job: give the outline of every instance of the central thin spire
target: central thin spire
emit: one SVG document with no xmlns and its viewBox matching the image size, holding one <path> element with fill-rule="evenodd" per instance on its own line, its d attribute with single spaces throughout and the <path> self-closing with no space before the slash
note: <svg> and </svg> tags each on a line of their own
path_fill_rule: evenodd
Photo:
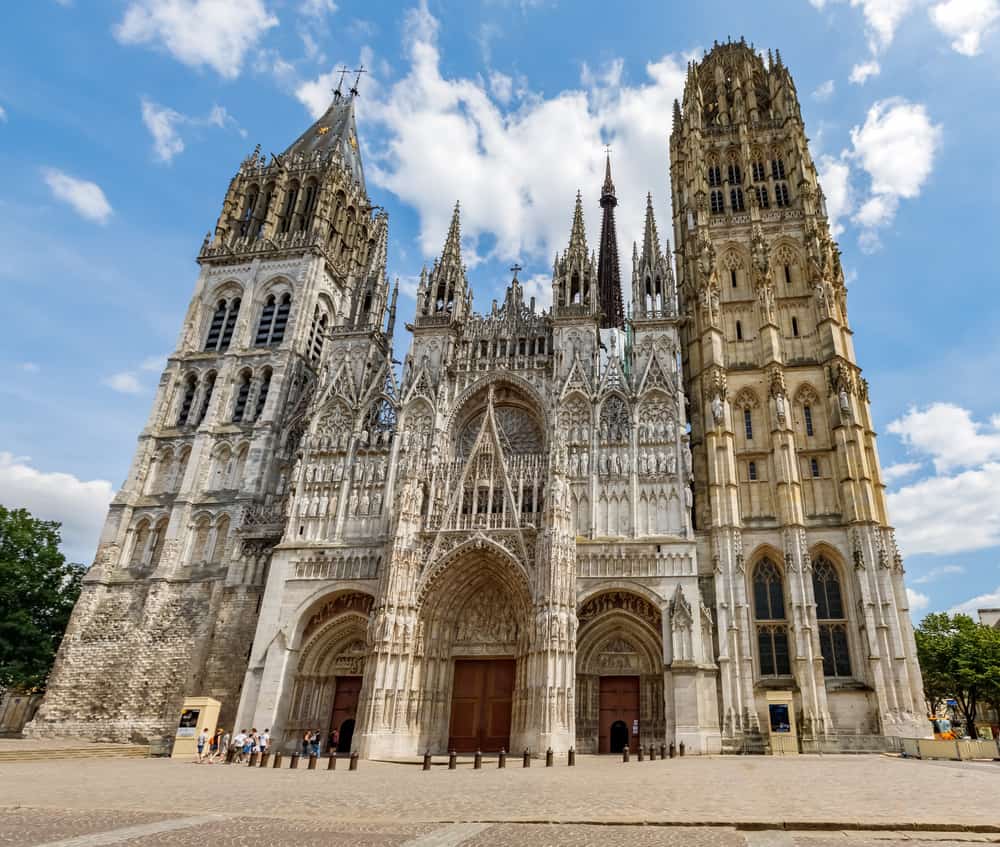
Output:
<svg viewBox="0 0 1000 847">
<path fill-rule="evenodd" d="M 606 171 L 600 201 L 603 213 L 598 263 L 598 294 L 602 328 L 624 327 L 623 305 L 614 211 L 617 204 L 614 186 L 611 175 L 610 155 L 608 152 L 606 160 Z"/>
</svg>

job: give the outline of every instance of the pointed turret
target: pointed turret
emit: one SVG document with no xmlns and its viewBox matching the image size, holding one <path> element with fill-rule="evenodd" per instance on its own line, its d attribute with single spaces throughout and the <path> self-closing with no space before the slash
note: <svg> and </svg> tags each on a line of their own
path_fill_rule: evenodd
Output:
<svg viewBox="0 0 1000 847">
<path fill-rule="evenodd" d="M 632 309 L 633 316 L 637 319 L 648 319 L 659 318 L 675 314 L 675 297 L 673 277 L 669 260 L 661 251 L 651 194 L 648 194 L 642 249 L 640 253 L 634 252 L 632 290 L 633 294 Z M 666 249 L 669 255 L 669 243 Z"/>
<path fill-rule="evenodd" d="M 396 319 L 397 305 L 399 290 L 399 278 L 397 277 L 394 284 L 386 329 L 386 336 L 391 344 L 393 336 Z"/>
<path fill-rule="evenodd" d="M 596 267 L 593 259 L 589 256 L 584 223 L 582 197 L 578 190 L 576 198 L 569 242 L 567 249 L 561 256 L 557 255 L 553 272 L 553 304 L 556 313 L 563 307 L 573 307 L 571 313 L 576 316 L 592 313 L 596 308 L 596 291 L 594 291 L 596 275 Z"/>
<path fill-rule="evenodd" d="M 568 251 L 569 254 L 580 249 L 585 256 L 587 252 L 586 237 L 583 216 L 582 194 L 578 190 L 575 205 Z"/>
<path fill-rule="evenodd" d="M 428 277 L 423 301 L 420 312 L 421 316 L 437 316 L 446 315 L 454 319 L 462 319 L 468 310 L 468 286 L 461 254 L 460 205 L 456 203 L 440 259 L 435 262 Z"/>
<path fill-rule="evenodd" d="M 601 314 L 601 328 L 620 328 L 624 326 L 620 273 L 614 212 L 617 202 L 611 175 L 610 154 L 606 160 L 606 172 L 600 202 L 603 212 L 598 268 L 598 307 Z"/>
</svg>

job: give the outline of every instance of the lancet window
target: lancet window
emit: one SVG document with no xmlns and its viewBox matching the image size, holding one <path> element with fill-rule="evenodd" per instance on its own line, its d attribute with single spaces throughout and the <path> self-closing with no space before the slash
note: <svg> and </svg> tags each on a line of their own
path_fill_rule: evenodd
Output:
<svg viewBox="0 0 1000 847">
<path fill-rule="evenodd" d="M 759 671 L 762 677 L 789 676 L 791 671 L 782 573 L 769 558 L 764 558 L 756 566 L 753 576 L 753 595 L 754 613 L 757 635 Z"/>
<path fill-rule="evenodd" d="M 290 293 L 284 293 L 278 298 L 275 294 L 269 295 L 262 310 L 255 340 L 255 346 L 259 347 L 279 345 L 283 340 L 290 310 L 291 298 Z"/>
<path fill-rule="evenodd" d="M 187 424 L 197 389 L 197 376 L 191 373 L 186 379 L 184 385 L 184 391 L 178 414 L 177 421 L 177 426 L 183 426 Z"/>
<path fill-rule="evenodd" d="M 849 652 L 847 623 L 839 575 L 833 564 L 823 555 L 813 561 L 813 586 L 816 605 L 816 614 L 823 660 L 824 675 L 831 677 L 851 677 L 851 665 Z"/>
<path fill-rule="evenodd" d="M 241 372 L 233 409 L 232 422 L 242 422 L 245 414 L 247 402 L 250 390 L 252 373 L 248 369 Z"/>
</svg>

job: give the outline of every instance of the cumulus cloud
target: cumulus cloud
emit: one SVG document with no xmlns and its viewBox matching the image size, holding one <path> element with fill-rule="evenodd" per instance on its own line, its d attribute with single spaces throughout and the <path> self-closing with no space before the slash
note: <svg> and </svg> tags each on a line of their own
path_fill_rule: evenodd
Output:
<svg viewBox="0 0 1000 847">
<path fill-rule="evenodd" d="M 830 79 L 819 85 L 814 91 L 812 95 L 814 99 L 823 102 L 829 100 L 835 92 L 835 84 L 834 80 Z"/>
<path fill-rule="evenodd" d="M 952 615 L 960 613 L 968 615 L 976 618 L 978 610 L 983 609 L 1000 607 L 1000 585 L 995 591 L 982 594 L 951 607 L 948 611 Z"/>
<path fill-rule="evenodd" d="M 852 7 L 860 7 L 864 17 L 872 49 L 884 49 L 890 45 L 901 22 L 917 5 L 917 0 L 850 0 Z"/>
<path fill-rule="evenodd" d="M 126 45 L 151 45 L 164 49 L 183 64 L 197 68 L 208 66 L 228 80 L 239 76 L 246 53 L 256 46 L 268 30 L 278 25 L 278 19 L 270 13 L 262 0 L 130 0 L 121 22 L 113 29 L 116 39 Z"/>
<path fill-rule="evenodd" d="M 490 89 L 494 97 L 501 103 L 505 105 L 509 103 L 513 94 L 513 81 L 512 77 L 501 72 L 497 71 L 492 71 L 489 76 Z"/>
<path fill-rule="evenodd" d="M 929 607 L 930 599 L 927 595 L 913 589 L 907 587 L 906 591 L 910 610 L 912 612 L 919 612 Z"/>
<path fill-rule="evenodd" d="M 884 481 L 889 484 L 911 475 L 921 468 L 922 464 L 918 462 L 902 462 L 885 467 L 882 474 Z"/>
<path fill-rule="evenodd" d="M 868 78 L 879 75 L 881 71 L 881 67 L 878 61 L 873 58 L 865 62 L 859 63 L 853 66 L 849 77 L 849 81 L 855 84 L 862 85 L 866 82 Z"/>
<path fill-rule="evenodd" d="M 144 389 L 135 373 L 128 371 L 124 371 L 113 374 L 103 380 L 104 384 L 116 391 L 120 393 L 133 395 L 143 393 Z"/>
<path fill-rule="evenodd" d="M 141 101 L 142 120 L 153 139 L 153 150 L 158 160 L 168 164 L 185 149 L 185 143 L 181 135 L 181 128 L 203 127 L 232 128 L 245 137 L 246 133 L 224 107 L 215 104 L 205 118 L 191 117 L 143 97 Z"/>
<path fill-rule="evenodd" d="M 820 184 L 825 195 L 827 211 L 832 235 L 837 238 L 844 230 L 842 222 L 852 211 L 852 191 L 850 181 L 850 166 L 844 154 L 837 158 L 827 155 L 821 155 L 817 161 L 817 167 Z"/>
<path fill-rule="evenodd" d="M 303 0 L 299 7 L 299 11 L 303 16 L 322 19 L 327 15 L 332 14 L 337 11 L 337 4 L 331 0 Z"/>
<path fill-rule="evenodd" d="M 525 280 L 522 280 L 525 301 L 529 301 L 533 297 L 536 302 L 536 307 L 543 309 L 547 309 L 551 307 L 552 301 L 552 282 L 550 274 L 536 274 Z"/>
<path fill-rule="evenodd" d="M 956 575 L 965 573 L 965 568 L 960 565 L 942 565 L 944 566 L 935 567 L 919 577 L 912 580 L 913 584 L 926 584 L 946 576 Z"/>
<path fill-rule="evenodd" d="M 954 404 L 937 402 L 924 409 L 912 408 L 902 417 L 889 423 L 887 431 L 899 436 L 908 448 L 932 458 L 936 471 L 942 473 L 959 468 L 975 466 L 991 461 L 1000 461 L 1000 415 L 995 415 L 986 423 L 975 421 L 969 411 Z"/>
<path fill-rule="evenodd" d="M 613 172 L 619 200 L 618 226 L 623 246 L 641 238 L 646 192 L 653 188 L 661 232 L 669 232 L 670 211 L 667 198 L 655 191 L 666 182 L 669 121 L 673 99 L 681 96 L 688 57 L 668 55 L 646 65 L 635 83 L 627 83 L 623 61 L 615 59 L 602 68 L 582 70 L 581 85 L 546 97 L 527 92 L 516 109 L 507 113 L 493 86 L 483 79 L 447 77 L 442 71 L 437 40 L 438 22 L 423 4 L 406 16 L 404 41 L 407 66 L 402 77 L 376 94 L 358 100 L 362 120 L 377 130 L 366 162 L 369 179 L 416 209 L 420 219 L 420 248 L 426 258 L 439 254 L 456 199 L 461 200 L 464 246 L 470 267 L 482 259 L 541 261 L 547 269 L 555 252 L 567 244 L 576 190 L 585 191 L 586 219 L 591 246 L 595 248 L 600 217 L 597 201 L 604 170 L 603 144 L 611 143 Z M 296 93 L 315 115 L 328 105 L 332 74 L 325 74 L 299 88 Z"/>
<path fill-rule="evenodd" d="M 929 14 L 932 22 L 943 34 L 952 39 L 951 46 L 955 51 L 967 56 L 977 55 L 980 51 L 983 38 L 994 29 L 996 23 L 1000 16 L 1000 0 L 947 0 L 930 7 Z"/>
<path fill-rule="evenodd" d="M 105 480 L 83 481 L 68 473 L 44 472 L 32 467 L 30 458 L 14 456 L 11 452 L 0 451 L 0 503 L 9 508 L 26 508 L 36 517 L 48 520 L 56 520 L 62 523 L 63 549 L 69 560 L 88 564 L 92 559 L 107 509 L 113 495 L 112 483 Z"/>
<path fill-rule="evenodd" d="M 94 182 L 77 178 L 55 168 L 46 167 L 42 169 L 43 179 L 55 197 L 71 206 L 82 218 L 104 225 L 113 213 L 112 208 L 101 188 Z"/>
</svg>

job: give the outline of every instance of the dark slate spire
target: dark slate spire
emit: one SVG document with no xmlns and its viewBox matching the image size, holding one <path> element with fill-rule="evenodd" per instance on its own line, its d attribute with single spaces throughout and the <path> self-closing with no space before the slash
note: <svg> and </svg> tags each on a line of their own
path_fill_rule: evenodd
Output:
<svg viewBox="0 0 1000 847">
<path fill-rule="evenodd" d="M 351 96 L 343 97 L 338 86 L 330 105 L 324 114 L 283 153 L 281 158 L 287 160 L 299 155 L 310 157 L 317 153 L 328 155 L 334 152 L 338 152 L 348 170 L 364 191 L 366 191 L 356 126 L 354 105 L 355 93 L 353 88 Z"/>
<path fill-rule="evenodd" d="M 603 213 L 598 262 L 598 289 L 599 307 L 602 313 L 601 328 L 624 327 L 623 305 L 614 211 L 617 204 L 610 166 L 610 154 L 606 160 L 606 173 L 600 200 Z"/>
</svg>

